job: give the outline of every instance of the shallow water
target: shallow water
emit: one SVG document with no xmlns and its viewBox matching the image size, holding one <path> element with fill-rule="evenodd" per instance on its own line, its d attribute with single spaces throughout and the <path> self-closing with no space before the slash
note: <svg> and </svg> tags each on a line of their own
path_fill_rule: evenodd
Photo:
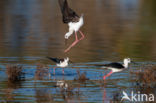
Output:
<svg viewBox="0 0 156 103">
<path fill-rule="evenodd" d="M 78 63 L 74 63 L 70 65 L 66 68 L 64 70 L 65 74 L 63 76 L 62 72 L 62 68 L 56 68 L 55 75 L 53 73 L 53 69 L 56 65 L 47 65 L 45 66 L 49 67 L 49 71 L 51 75 L 51 77 L 50 78 L 48 74 L 45 75 L 43 79 L 40 79 L 36 78 L 37 65 L 23 64 L 19 64 L 24 66 L 23 67 L 23 71 L 25 74 L 23 79 L 18 82 L 13 82 L 13 83 L 8 81 L 6 73 L 5 63 L 1 63 L 0 66 L 0 73 L 1 77 L 0 84 L 0 102 L 6 102 L 4 101 L 13 102 L 19 102 L 23 103 L 24 102 L 29 103 L 27 102 L 48 103 L 54 102 L 59 103 L 65 103 L 63 102 L 72 103 L 90 102 L 97 103 L 95 102 L 103 103 L 120 102 L 122 97 L 123 96 L 122 91 L 126 91 L 130 96 L 131 91 L 133 91 L 137 93 L 138 89 L 137 82 L 135 75 L 130 72 L 140 71 L 140 66 L 149 64 L 153 64 L 156 65 L 155 62 L 147 62 L 149 63 L 141 62 L 137 62 L 137 65 L 131 64 L 129 68 L 119 73 L 113 73 L 110 77 L 106 78 L 106 81 L 103 81 L 102 78 L 104 75 L 110 72 L 110 70 L 98 68 L 100 67 L 95 65 L 105 64 L 103 63 L 109 63 L 109 61 L 104 61 L 102 62 L 98 62 Z M 73 88 L 69 91 L 65 92 L 63 88 L 56 87 L 56 85 L 58 81 L 63 81 Z M 81 81 L 77 79 L 79 78 L 78 71 L 80 71 L 80 74 L 85 74 L 86 78 L 88 78 L 88 80 Z M 127 103 L 130 101 L 122 101 Z"/>
<path fill-rule="evenodd" d="M 58 5 L 57 0 L 46 0 L 42 1 L 38 0 L 4 0 L 0 2 L 0 59 L 0 102 L 7 100 L 15 102 L 54 102 L 63 103 L 64 101 L 69 102 L 108 102 L 115 101 L 114 97 L 121 99 L 120 95 L 124 89 L 126 91 L 136 90 L 133 85 L 135 84 L 135 77 L 129 72 L 132 71 L 139 70 L 139 66 L 150 64 L 156 64 L 156 43 L 155 41 L 156 37 L 155 33 L 156 33 L 155 0 L 148 1 L 144 0 L 117 0 L 113 1 L 107 0 L 79 0 L 79 2 L 72 0 L 68 0 L 72 8 L 80 14 L 83 13 L 85 23 L 81 30 L 85 35 L 85 39 L 81 41 L 67 53 L 62 52 L 74 41 L 74 35 L 70 37 L 66 46 L 65 44 L 64 35 L 68 30 L 68 26 L 62 23 L 60 10 Z M 68 57 L 75 63 L 65 69 L 65 75 L 62 75 L 62 69 L 56 69 L 56 76 L 52 75 L 51 79 L 39 80 L 35 81 L 36 64 L 41 63 L 47 65 L 50 69 L 51 75 L 53 72 L 52 68 L 56 65 L 45 58 L 47 56 L 65 58 L 63 57 Z M 120 73 L 115 73 L 109 77 L 105 84 L 101 80 L 103 75 L 109 72 L 109 70 L 101 69 L 95 66 L 95 64 L 101 64 L 115 61 L 120 62 L 126 57 L 129 57 L 138 63 L 137 65 L 131 64 L 130 69 L 124 71 Z M 25 78 L 20 83 L 10 84 L 8 81 L 6 73 L 6 64 L 19 64 L 24 66 Z M 60 88 L 53 87 L 58 80 L 64 80 L 75 87 L 72 94 L 65 93 L 61 93 Z M 82 83 L 73 80 L 78 77 L 77 70 L 80 70 L 81 73 L 85 72 L 88 80 Z"/>
</svg>

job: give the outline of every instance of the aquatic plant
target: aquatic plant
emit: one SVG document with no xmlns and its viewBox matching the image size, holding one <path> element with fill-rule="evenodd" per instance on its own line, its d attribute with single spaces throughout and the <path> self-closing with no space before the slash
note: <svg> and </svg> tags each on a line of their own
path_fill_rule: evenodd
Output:
<svg viewBox="0 0 156 103">
<path fill-rule="evenodd" d="M 35 74 L 35 80 L 42 80 L 46 78 L 51 78 L 51 75 L 49 71 L 49 67 L 44 66 L 46 65 L 41 64 L 37 64 L 37 66 Z"/>
<path fill-rule="evenodd" d="M 15 82 L 21 80 L 21 76 L 22 77 L 24 73 L 22 71 L 23 67 L 18 65 L 7 65 L 6 68 L 6 73 L 8 76 L 8 81 L 13 82 Z"/>
<path fill-rule="evenodd" d="M 8 77 L 6 89 L 3 90 L 3 91 L 5 94 L 2 100 L 3 101 L 6 103 L 6 102 L 9 103 L 7 102 L 12 102 L 14 100 L 14 96 L 15 96 L 13 93 L 15 89 L 19 88 L 21 85 L 22 80 L 24 80 L 24 76 L 23 67 L 20 65 L 10 65 L 10 64 L 6 66 L 6 73 Z"/>
<path fill-rule="evenodd" d="M 152 66 L 154 65 L 149 65 L 151 66 L 146 66 L 141 68 L 140 71 L 134 73 L 132 73 L 136 75 L 136 86 L 138 87 L 139 91 L 141 91 L 143 93 L 152 93 L 156 94 L 155 90 L 156 92 L 156 65 Z"/>
<path fill-rule="evenodd" d="M 141 86 L 148 86 L 146 85 L 151 86 L 156 85 L 156 66 L 147 66 L 149 67 L 145 67 L 143 68 L 139 71 L 135 73 L 138 78 L 137 77 L 138 81 L 139 83 L 140 81 L 143 85 Z"/>
<path fill-rule="evenodd" d="M 53 103 L 54 101 L 53 95 L 51 93 L 51 88 L 35 88 L 35 91 L 36 103 Z"/>
<path fill-rule="evenodd" d="M 87 82 L 85 81 L 90 79 L 86 77 L 86 73 L 85 72 L 81 73 L 80 72 L 79 70 L 78 73 L 78 78 L 73 79 L 76 81 L 83 82 Z"/>
</svg>

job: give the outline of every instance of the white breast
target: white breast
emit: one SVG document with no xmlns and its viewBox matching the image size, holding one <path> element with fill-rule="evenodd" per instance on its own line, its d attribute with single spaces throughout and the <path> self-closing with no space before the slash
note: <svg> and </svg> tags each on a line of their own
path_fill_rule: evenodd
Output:
<svg viewBox="0 0 156 103">
<path fill-rule="evenodd" d="M 119 72 L 123 70 L 124 69 L 112 68 L 107 68 L 110 69 L 113 71 L 111 72 Z"/>
<path fill-rule="evenodd" d="M 68 62 L 64 61 L 62 62 L 61 62 L 58 64 L 56 65 L 59 67 L 64 67 L 68 66 Z"/>
<path fill-rule="evenodd" d="M 72 35 L 74 31 L 77 32 L 84 23 L 83 18 L 83 16 L 81 16 L 79 22 L 70 22 L 68 23 L 69 27 L 69 33 L 68 31 L 65 35 L 65 39 L 67 39 Z"/>
<path fill-rule="evenodd" d="M 79 22 L 72 22 L 68 23 L 69 27 L 70 30 L 74 30 L 76 33 L 84 23 L 83 18 L 83 16 L 81 16 Z"/>
</svg>

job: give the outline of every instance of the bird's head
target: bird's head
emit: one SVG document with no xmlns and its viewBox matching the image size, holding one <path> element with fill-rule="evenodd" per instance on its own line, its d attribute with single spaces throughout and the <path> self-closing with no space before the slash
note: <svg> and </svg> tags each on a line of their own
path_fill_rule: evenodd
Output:
<svg viewBox="0 0 156 103">
<path fill-rule="evenodd" d="M 69 37 L 69 35 L 65 35 L 65 36 L 66 41 Z"/>
<path fill-rule="evenodd" d="M 68 57 L 64 59 L 67 63 L 69 60 L 69 58 Z"/>
<path fill-rule="evenodd" d="M 128 64 L 131 63 L 131 59 L 129 58 L 125 58 L 123 62 L 125 63 L 123 64 L 125 68 L 128 68 Z"/>
<path fill-rule="evenodd" d="M 124 61 L 124 63 L 131 63 L 131 59 L 129 58 L 125 58 Z"/>
<path fill-rule="evenodd" d="M 129 58 L 125 58 L 123 62 L 124 62 L 125 65 L 129 65 L 127 64 L 131 63 L 131 59 Z"/>
</svg>

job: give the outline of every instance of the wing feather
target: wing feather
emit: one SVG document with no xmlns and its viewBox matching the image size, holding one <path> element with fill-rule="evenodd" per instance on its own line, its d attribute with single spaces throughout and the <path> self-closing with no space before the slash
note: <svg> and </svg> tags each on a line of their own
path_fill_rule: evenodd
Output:
<svg viewBox="0 0 156 103">
<path fill-rule="evenodd" d="M 60 63 L 60 61 L 64 61 L 64 59 L 54 58 L 50 57 L 46 57 L 49 59 L 53 61 L 53 62 Z"/>
<path fill-rule="evenodd" d="M 116 62 L 112 63 L 103 65 L 107 67 L 120 68 L 124 68 L 124 66 L 118 63 L 114 63 Z"/>
<path fill-rule="evenodd" d="M 79 20 L 79 16 L 77 15 L 75 11 L 70 8 L 69 8 L 67 0 L 59 0 L 59 3 L 63 17 L 63 22 L 66 23 L 73 22 L 77 22 Z"/>
</svg>

